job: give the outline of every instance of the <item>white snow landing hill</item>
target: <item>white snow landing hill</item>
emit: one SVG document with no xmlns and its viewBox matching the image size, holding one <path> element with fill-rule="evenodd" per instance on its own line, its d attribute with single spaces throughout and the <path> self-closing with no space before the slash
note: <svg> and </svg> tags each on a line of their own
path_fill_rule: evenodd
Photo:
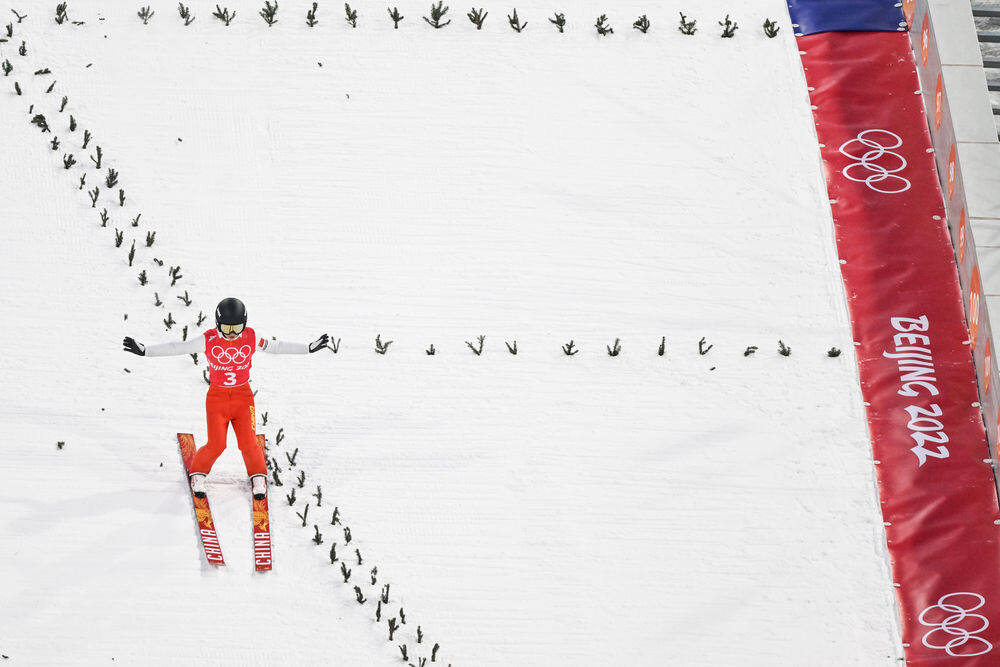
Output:
<svg viewBox="0 0 1000 667">
<path fill-rule="evenodd" d="M 229 2 L 230 26 L 212 16 L 216 3 L 193 2 L 187 27 L 173 2 L 159 2 L 144 26 L 135 3 L 72 0 L 60 25 L 50 2 L 0 7 L 15 33 L 0 49 L 14 70 L 0 80 L 2 246 L 0 315 L 9 350 L 0 362 L 4 465 L 0 509 L 0 664 L 425 665 L 477 666 L 896 665 L 902 655 L 875 481 L 830 213 L 800 61 L 782 0 L 575 4 L 565 7 L 565 33 L 549 22 L 551 8 L 519 7 L 520 34 L 507 25 L 513 7 L 493 5 L 480 32 L 455 4 L 443 29 L 428 26 L 429 3 L 403 3 L 398 31 L 381 3 L 359 2 L 357 28 L 346 23 L 341 3 L 320 2 L 316 27 L 306 26 L 307 2 L 282 2 L 271 28 L 258 15 L 263 2 Z M 284 486 L 271 486 L 274 571 L 253 572 L 249 490 L 233 433 L 207 484 L 226 567 L 204 562 L 175 436 L 186 431 L 205 442 L 203 356 L 144 359 L 121 351 L 123 335 L 151 344 L 201 334 L 220 298 L 244 300 L 252 328 L 269 337 L 304 342 L 329 331 L 340 350 L 302 356 L 258 355 L 252 373 L 259 423 Z M 676 30 L 680 11 L 699 22 L 694 36 Z M 740 25 L 732 40 L 718 36 L 726 13 Z M 599 37 L 592 24 L 604 13 L 615 33 Z M 768 17 L 783 28 L 772 40 L 759 27 Z M 630 25 L 644 13 L 652 25 L 645 35 Z"/>
</svg>

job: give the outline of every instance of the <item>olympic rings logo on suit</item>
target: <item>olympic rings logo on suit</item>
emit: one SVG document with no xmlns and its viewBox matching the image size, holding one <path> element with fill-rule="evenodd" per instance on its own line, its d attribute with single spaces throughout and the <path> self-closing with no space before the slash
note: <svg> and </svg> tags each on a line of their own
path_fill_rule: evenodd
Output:
<svg viewBox="0 0 1000 667">
<path fill-rule="evenodd" d="M 237 364 L 244 363 L 249 357 L 252 352 L 252 348 L 248 345 L 244 345 L 240 347 L 232 347 L 224 348 L 218 345 L 211 348 L 211 353 L 217 362 L 222 363 L 233 363 Z"/>
<path fill-rule="evenodd" d="M 956 592 L 943 596 L 933 605 L 924 610 L 918 618 L 920 624 L 934 628 L 924 635 L 922 642 L 928 648 L 944 650 L 951 657 L 966 657 L 983 655 L 993 650 L 994 646 L 988 641 L 976 635 L 989 627 L 989 620 L 981 614 L 970 613 L 985 606 L 985 598 L 977 593 L 967 592 Z M 948 599 L 959 596 L 967 596 L 979 601 L 970 608 Z M 957 652 L 953 650 L 972 643 L 968 650 Z"/>
<path fill-rule="evenodd" d="M 896 174 L 907 167 L 907 161 L 902 155 L 890 149 L 902 147 L 902 138 L 890 131 L 881 129 L 869 129 L 859 133 L 857 137 L 846 142 L 841 146 L 838 152 L 857 161 L 850 164 L 842 170 L 842 174 L 850 180 L 862 183 L 874 191 L 884 194 L 898 194 L 910 190 L 911 182 L 907 179 Z M 871 136 L 874 133 L 881 133 L 893 139 L 884 144 Z M 858 169 L 862 170 L 859 175 Z"/>
</svg>

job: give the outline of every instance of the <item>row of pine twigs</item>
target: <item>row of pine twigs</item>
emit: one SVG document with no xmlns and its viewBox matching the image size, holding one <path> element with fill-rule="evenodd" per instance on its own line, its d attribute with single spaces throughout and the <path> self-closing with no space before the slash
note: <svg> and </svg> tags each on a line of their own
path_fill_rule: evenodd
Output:
<svg viewBox="0 0 1000 667">
<path fill-rule="evenodd" d="M 421 626 L 417 624 L 413 636 L 418 649 L 411 651 L 406 642 L 400 642 L 396 635 L 407 622 L 404 607 L 391 616 L 387 611 L 391 602 L 389 582 L 379 584 L 378 567 L 373 564 L 364 580 L 370 588 L 366 591 L 357 584 L 358 576 L 352 581 L 353 569 L 363 566 L 362 553 L 352 534 L 349 526 L 342 523 L 339 507 L 334 507 L 330 523 L 343 533 L 342 551 L 354 545 L 350 568 L 337 552 L 338 542 L 330 542 L 329 559 L 331 565 L 339 565 L 339 574 L 344 584 L 353 586 L 354 600 L 360 605 L 372 608 L 372 596 L 375 601 L 373 615 L 376 624 L 385 623 L 389 642 L 396 642 L 402 659 L 414 667 L 424 667 L 429 662 L 438 662 L 439 643 L 430 644 L 425 637 Z M 114 241 L 116 249 L 123 246 L 126 231 L 131 228 L 147 250 L 152 248 L 156 240 L 156 231 L 146 231 L 145 238 L 141 238 L 142 213 L 125 212 L 127 199 L 124 188 L 120 187 L 118 170 L 105 165 L 106 157 L 101 147 L 95 144 L 88 160 L 78 164 L 73 153 L 64 153 L 59 167 L 67 171 L 76 167 L 80 173 L 78 190 L 84 190 L 89 174 L 109 191 L 118 190 L 109 203 L 102 200 L 100 184 L 87 192 L 92 209 L 101 201 L 100 228 L 107 228 L 114 214 L 132 222 L 123 229 L 115 228 Z M 81 143 L 77 119 L 67 111 L 70 99 L 63 95 L 61 100 L 49 105 L 56 110 L 47 118 L 37 104 L 31 104 L 28 110 L 31 124 L 39 128 L 43 135 L 53 135 L 47 146 L 52 152 L 73 145 L 75 150 L 88 150 L 93 137 L 89 130 L 83 130 Z M 165 263 L 150 252 L 150 266 L 139 274 L 140 286 L 153 286 L 159 283 L 166 294 L 183 278 L 179 265 L 160 272 Z M 54 75 L 49 68 L 34 69 L 30 67 L 26 39 L 18 49 L 26 73 L 31 73 L 30 82 Z M 277 458 L 270 455 L 271 440 L 267 439 L 267 464 L 275 487 L 283 486 L 280 475 L 285 470 Z M 289 508 L 296 504 L 296 489 L 305 489 L 306 471 L 300 468 L 293 487 L 285 497 Z M 187 339 L 189 326 L 199 327 L 206 318 L 201 311 L 181 328 L 183 340 Z M 299 465 L 299 450 L 297 446 L 292 453 L 284 452 L 289 473 Z M 195 302 L 187 290 L 175 296 L 185 310 Z M 303 528 L 308 526 L 310 504 L 306 504 L 297 514 Z M 136 260 L 136 241 L 133 237 L 127 256 L 127 265 L 132 268 Z M 316 545 L 325 544 L 318 524 L 313 524 L 314 532 L 309 540 Z M 163 322 L 168 331 L 178 323 L 170 310 Z M 316 508 L 322 507 L 323 495 L 321 486 L 317 485 L 314 495 Z M 286 439 L 283 427 L 279 429 L 273 444 L 280 447 Z M 55 135 L 52 128 L 57 124 L 68 132 L 64 141 Z M 5 77 L 17 71 L 8 59 L 2 65 Z M 158 291 L 154 291 L 153 307 L 166 307 Z M 45 95 L 51 95 L 56 87 L 56 80 L 46 87 L 40 86 Z M 13 25 L 7 24 L 5 43 L 15 35 Z M 18 81 L 14 88 L 19 96 L 25 94 Z M 265 411 L 262 415 L 263 426 L 267 425 L 269 414 Z M 17 14 L 20 24 L 28 15 Z M 198 355 L 192 355 L 195 365 L 199 364 Z M 66 442 L 60 441 L 56 446 L 61 450 Z M 429 655 L 410 655 L 429 651 Z M 109 214 L 108 205 L 116 212 Z M 207 368 L 202 373 L 207 380 Z M 65 2 L 59 6 L 65 11 Z"/>
<path fill-rule="evenodd" d="M 443 29 L 453 21 L 449 16 L 449 7 L 443 5 L 443 0 L 432 3 L 426 15 L 421 14 L 421 18 L 434 29 Z M 267 26 L 272 26 L 279 22 L 279 2 L 267 0 L 257 13 Z M 476 30 L 481 30 L 489 15 L 485 8 L 472 7 L 465 15 Z M 614 35 L 614 27 L 606 13 L 597 17 L 593 26 L 598 36 Z M 237 12 L 217 4 L 212 16 L 226 26 L 230 26 L 237 16 Z M 60 25 L 68 23 L 83 25 L 86 21 L 70 20 L 68 2 L 57 3 L 55 21 Z M 728 14 L 717 23 L 721 28 L 721 38 L 733 38 L 739 26 Z M 693 35 L 698 31 L 697 20 L 691 19 L 681 12 L 677 28 L 682 34 Z M 515 7 L 512 13 L 507 15 L 507 23 L 514 32 L 521 33 L 528 27 L 528 22 L 520 18 Z M 569 26 L 565 12 L 557 12 L 546 20 L 560 33 L 564 33 Z M 311 28 L 320 24 L 319 3 L 314 1 L 305 14 L 305 24 Z M 631 27 L 645 35 L 653 27 L 648 15 L 642 14 L 634 20 Z M 359 12 L 348 3 L 344 3 L 344 20 L 353 28 L 358 28 Z M 180 19 L 184 25 L 190 25 L 196 18 L 189 5 L 179 3 L 177 9 Z M 763 33 L 770 38 L 776 37 L 780 29 L 775 20 L 767 19 L 762 24 Z M 136 15 L 146 26 L 156 13 L 149 4 L 139 8 Z M 386 11 L 396 30 L 405 18 L 396 7 L 387 7 Z M 15 11 L 16 16 L 23 16 Z"/>
</svg>

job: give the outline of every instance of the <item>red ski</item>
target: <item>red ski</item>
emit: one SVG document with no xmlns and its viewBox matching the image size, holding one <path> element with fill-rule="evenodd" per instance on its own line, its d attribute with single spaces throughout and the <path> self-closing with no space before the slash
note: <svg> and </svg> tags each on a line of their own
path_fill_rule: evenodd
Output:
<svg viewBox="0 0 1000 667">
<path fill-rule="evenodd" d="M 268 503 L 266 494 L 264 499 L 258 500 L 251 497 L 253 510 L 252 515 L 253 527 L 254 563 L 256 571 L 270 571 L 272 566 L 271 542 Z M 257 442 L 266 459 L 265 436 L 257 434 Z"/>
<path fill-rule="evenodd" d="M 206 560 L 213 565 L 225 565 L 222 553 L 207 497 L 203 498 L 198 498 L 191 492 L 195 514 Z M 178 433 L 177 435 L 184 466 L 187 473 L 195 452 L 195 443 L 192 435 Z"/>
</svg>

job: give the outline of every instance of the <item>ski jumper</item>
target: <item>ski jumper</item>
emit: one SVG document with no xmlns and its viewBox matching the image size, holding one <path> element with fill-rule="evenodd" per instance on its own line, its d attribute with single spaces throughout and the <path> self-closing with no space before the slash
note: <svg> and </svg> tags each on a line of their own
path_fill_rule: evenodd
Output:
<svg viewBox="0 0 1000 667">
<path fill-rule="evenodd" d="M 187 341 L 146 346 L 146 356 L 204 353 L 208 361 L 210 386 L 206 395 L 207 443 L 195 452 L 188 472 L 208 474 L 216 460 L 226 448 L 229 424 L 232 423 L 248 476 L 267 475 L 265 456 L 257 445 L 255 427 L 256 419 L 254 397 L 249 385 L 249 375 L 253 354 L 258 350 L 273 353 L 308 354 L 308 345 L 258 337 L 252 328 L 246 327 L 235 340 L 225 340 L 216 329 L 206 330 L 201 337 Z"/>
</svg>

